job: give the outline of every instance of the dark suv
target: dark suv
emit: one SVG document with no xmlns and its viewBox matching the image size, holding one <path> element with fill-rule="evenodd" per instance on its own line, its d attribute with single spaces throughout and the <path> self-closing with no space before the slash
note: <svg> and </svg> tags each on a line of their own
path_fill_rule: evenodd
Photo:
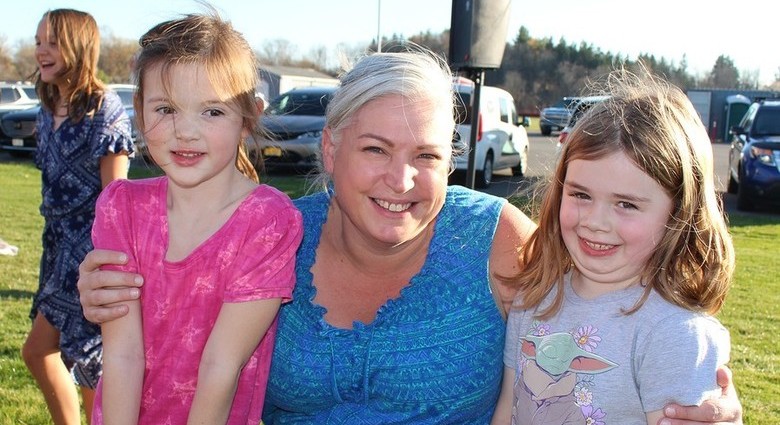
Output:
<svg viewBox="0 0 780 425">
<path fill-rule="evenodd" d="M 551 106 L 543 109 L 540 114 L 540 128 L 542 135 L 549 136 L 553 130 L 562 130 L 567 124 L 571 115 L 572 107 L 578 98 L 576 97 L 564 97 L 562 100 Z"/>
<path fill-rule="evenodd" d="M 269 139 L 258 141 L 265 164 L 271 167 L 278 166 L 285 166 L 303 170 L 309 169 L 315 166 L 321 143 L 322 132 L 325 122 L 325 110 L 337 87 L 304 87 L 293 89 L 280 95 L 271 101 L 262 119 L 262 126 Z"/>
<path fill-rule="evenodd" d="M 742 210 L 754 210 L 756 203 L 771 203 L 780 206 L 780 99 L 754 101 L 738 125 L 730 129 L 729 173 L 728 192 L 737 194 L 737 209 Z"/>
</svg>

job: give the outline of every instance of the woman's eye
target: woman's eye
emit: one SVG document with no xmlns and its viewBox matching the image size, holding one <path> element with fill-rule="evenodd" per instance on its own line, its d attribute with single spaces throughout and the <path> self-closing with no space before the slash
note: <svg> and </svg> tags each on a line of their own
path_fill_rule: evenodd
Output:
<svg viewBox="0 0 780 425">
<path fill-rule="evenodd" d="M 168 115 L 166 114 L 171 114 L 175 111 L 170 107 L 166 106 L 160 106 L 155 109 L 156 112 L 161 114 Z"/>
<path fill-rule="evenodd" d="M 424 154 L 420 154 L 420 158 L 428 160 L 437 160 L 441 159 L 441 156 L 436 154 L 428 153 L 422 153 Z"/>
<path fill-rule="evenodd" d="M 378 153 L 382 153 L 384 152 L 383 149 L 377 146 L 368 146 L 363 149 L 363 150 L 367 152 Z"/>
<path fill-rule="evenodd" d="M 211 117 L 215 117 L 224 115 L 224 114 L 221 110 L 215 109 L 210 109 L 206 111 L 206 114 Z"/>
</svg>

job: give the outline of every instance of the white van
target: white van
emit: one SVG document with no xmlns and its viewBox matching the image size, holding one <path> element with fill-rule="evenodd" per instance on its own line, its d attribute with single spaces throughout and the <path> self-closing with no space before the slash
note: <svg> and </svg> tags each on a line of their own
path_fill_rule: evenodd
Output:
<svg viewBox="0 0 780 425">
<path fill-rule="evenodd" d="M 527 168 L 529 142 L 526 130 L 523 126 L 525 120 L 519 119 L 513 98 L 510 93 L 497 87 L 483 86 L 480 93 L 479 123 L 475 153 L 475 185 L 480 188 L 487 188 L 493 179 L 493 170 L 511 169 L 514 174 L 522 176 Z M 456 170 L 467 172 L 469 157 L 468 153 L 472 120 L 471 113 L 472 96 L 476 85 L 471 80 L 459 77 L 454 80 L 453 87 L 457 97 L 456 133 L 453 140 L 453 154 Z"/>
</svg>

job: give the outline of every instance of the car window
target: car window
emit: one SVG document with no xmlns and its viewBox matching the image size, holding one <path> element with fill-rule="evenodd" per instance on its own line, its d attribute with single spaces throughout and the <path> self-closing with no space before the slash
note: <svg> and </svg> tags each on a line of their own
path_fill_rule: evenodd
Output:
<svg viewBox="0 0 780 425">
<path fill-rule="evenodd" d="M 499 100 L 500 114 L 500 120 L 503 122 L 508 123 L 512 122 L 510 120 L 509 101 L 508 100 L 504 98 L 500 98 Z"/>
<path fill-rule="evenodd" d="M 133 106 L 133 91 L 129 90 L 116 90 L 116 92 L 120 98 L 123 105 L 123 106 L 127 107 L 129 106 Z"/>
<path fill-rule="evenodd" d="M 36 91 L 34 87 L 24 87 L 23 89 L 25 93 L 30 99 L 37 100 L 38 96 Z"/>
<path fill-rule="evenodd" d="M 300 93 L 295 92 L 291 93 L 286 93 L 281 95 L 272 101 L 268 109 L 267 114 L 272 115 L 307 115 L 324 116 L 326 108 L 332 95 L 329 93 L 313 92 Z"/>
<path fill-rule="evenodd" d="M 0 103 L 9 103 L 13 102 L 17 100 L 15 91 L 13 89 L 9 87 L 10 88 L 0 88 Z"/>
<path fill-rule="evenodd" d="M 758 111 L 753 122 L 752 133 L 757 136 L 780 135 L 780 109 L 763 107 Z"/>
<path fill-rule="evenodd" d="M 471 106 L 471 94 L 467 92 L 457 92 L 455 102 L 455 123 L 460 124 L 471 125 Z"/>
</svg>

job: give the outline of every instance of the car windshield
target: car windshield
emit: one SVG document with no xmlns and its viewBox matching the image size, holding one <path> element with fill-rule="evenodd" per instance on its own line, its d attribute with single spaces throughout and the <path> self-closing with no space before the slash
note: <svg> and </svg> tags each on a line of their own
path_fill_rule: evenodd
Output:
<svg viewBox="0 0 780 425">
<path fill-rule="evenodd" d="M 267 114 L 274 115 L 305 115 L 324 116 L 326 108 L 331 96 L 331 93 L 315 92 L 289 92 L 281 95 L 272 101 L 267 111 Z"/>
<path fill-rule="evenodd" d="M 128 107 L 132 107 L 133 105 L 133 91 L 131 90 L 116 90 L 116 92 L 120 98 L 123 105 L 123 106 Z"/>
<path fill-rule="evenodd" d="M 753 125 L 753 136 L 761 136 L 780 135 L 780 108 L 761 108 L 756 115 Z"/>
</svg>

